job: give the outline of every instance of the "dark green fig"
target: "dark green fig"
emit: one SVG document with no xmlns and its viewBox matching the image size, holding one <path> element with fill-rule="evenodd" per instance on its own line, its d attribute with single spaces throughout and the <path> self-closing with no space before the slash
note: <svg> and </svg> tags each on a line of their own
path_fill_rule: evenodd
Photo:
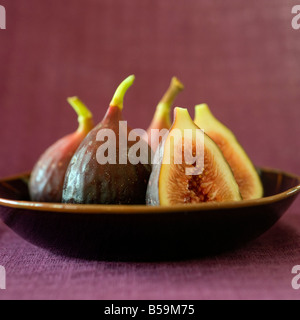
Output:
<svg viewBox="0 0 300 320">
<path fill-rule="evenodd" d="M 66 136 L 58 141 L 45 151 L 35 166 L 31 174 L 29 185 L 30 194 L 32 201 L 41 202 L 56 202 L 58 203 L 62 201 L 62 194 L 65 175 L 70 162 L 75 152 L 83 140 L 92 128 L 94 127 L 92 114 L 82 102 L 76 97 L 67 99 L 78 115 L 79 126 L 76 132 Z"/>
<path fill-rule="evenodd" d="M 122 113 L 124 96 L 129 87 L 133 84 L 135 77 L 131 75 L 120 84 L 111 102 L 107 112 L 102 122 L 93 129 L 81 144 L 70 163 L 65 180 L 63 195 L 63 203 L 88 204 L 145 204 L 145 198 L 147 186 L 151 171 L 151 149 L 147 142 L 136 135 L 136 141 L 132 141 L 132 133 L 123 120 Z M 141 146 L 139 156 L 145 160 L 135 163 L 129 160 L 129 156 L 131 149 L 137 142 Z"/>
</svg>

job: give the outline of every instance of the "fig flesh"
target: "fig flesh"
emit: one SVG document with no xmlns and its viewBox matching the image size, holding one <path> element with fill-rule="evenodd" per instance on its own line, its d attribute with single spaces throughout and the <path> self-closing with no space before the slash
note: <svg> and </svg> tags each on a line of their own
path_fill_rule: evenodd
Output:
<svg viewBox="0 0 300 320">
<path fill-rule="evenodd" d="M 254 166 L 245 151 L 237 140 L 234 134 L 227 127 L 214 117 L 209 108 L 206 104 L 202 104 L 195 107 L 195 121 L 196 125 L 203 129 L 208 136 L 218 145 L 227 161 L 230 165 L 240 189 L 241 194 L 244 200 L 261 198 L 263 195 L 263 187 L 259 176 Z"/>
<path fill-rule="evenodd" d="M 134 76 L 130 76 L 120 84 L 114 96 L 107 112 L 102 122 L 93 129 L 81 144 L 70 163 L 66 176 L 64 186 L 63 199 L 63 203 L 89 204 L 145 204 L 145 198 L 147 186 L 151 171 L 151 150 L 147 142 L 139 137 L 136 138 L 141 146 L 140 151 L 146 150 L 145 157 L 147 158 L 145 162 L 134 163 L 130 162 L 129 153 L 132 146 L 136 143 L 129 138 L 132 129 L 119 125 L 123 120 L 122 113 L 124 96 L 129 87 L 134 83 Z M 105 141 L 98 136 L 106 130 L 113 135 L 115 139 Z M 115 154 L 109 161 L 109 151 L 111 147 Z M 127 141 L 127 147 L 119 143 L 121 139 Z M 107 148 L 107 152 L 99 153 L 99 150 Z"/>
<path fill-rule="evenodd" d="M 94 126 L 91 112 L 86 107 L 77 97 L 67 99 L 78 115 L 79 129 L 74 133 L 66 136 L 58 141 L 45 151 L 33 169 L 29 183 L 29 190 L 32 201 L 43 202 L 51 202 L 60 203 L 62 199 L 63 186 L 66 172 L 69 164 L 75 152 L 85 137 Z"/>
<path fill-rule="evenodd" d="M 148 142 L 154 152 L 156 150 L 164 135 L 170 129 L 171 125 L 171 119 L 170 114 L 171 108 L 178 94 L 184 89 L 184 85 L 175 77 L 173 77 L 169 87 L 162 98 L 157 106 L 153 119 L 147 131 L 147 134 L 145 138 Z M 165 128 L 165 132 L 159 133 Z"/>
<path fill-rule="evenodd" d="M 216 144 L 201 130 L 195 125 L 188 112 L 187 109 L 175 108 L 175 120 L 170 132 L 165 138 L 163 142 L 158 148 L 155 155 L 153 170 L 149 182 L 147 192 L 147 205 L 170 205 L 200 203 L 228 201 L 237 201 L 241 200 L 239 189 L 232 172 L 222 153 Z M 202 157 L 202 165 L 192 174 L 187 174 L 187 169 L 197 168 L 199 164 L 186 161 L 185 152 L 182 156 L 183 162 L 176 161 L 176 153 L 181 153 L 188 145 L 191 153 L 198 158 Z M 200 144 L 202 154 L 195 152 L 195 146 Z M 187 129 L 192 131 L 192 135 L 188 136 L 184 133 Z M 190 139 L 190 141 L 183 141 L 186 139 Z"/>
</svg>

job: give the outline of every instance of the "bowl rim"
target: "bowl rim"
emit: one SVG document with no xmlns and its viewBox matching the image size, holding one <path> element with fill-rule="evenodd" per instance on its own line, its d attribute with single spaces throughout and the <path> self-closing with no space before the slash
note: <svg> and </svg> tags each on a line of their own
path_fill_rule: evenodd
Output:
<svg viewBox="0 0 300 320">
<path fill-rule="evenodd" d="M 232 201 L 216 203 L 189 204 L 187 205 L 161 206 L 135 205 L 105 205 L 93 204 L 89 205 L 83 204 L 73 204 L 51 203 L 36 202 L 19 200 L 11 200 L 0 197 L 0 206 L 18 209 L 37 211 L 66 213 L 77 214 L 154 214 L 182 212 L 188 212 L 213 210 L 232 209 L 258 206 L 271 204 L 290 197 L 299 193 L 300 191 L 300 176 L 277 169 L 266 168 L 262 167 L 257 169 L 261 171 L 289 177 L 298 180 L 298 184 L 295 186 L 283 192 L 270 196 L 257 199 L 237 201 Z M 30 175 L 30 171 L 25 173 L 16 175 L 6 178 L 0 179 L 0 183 L 5 183 Z"/>
</svg>

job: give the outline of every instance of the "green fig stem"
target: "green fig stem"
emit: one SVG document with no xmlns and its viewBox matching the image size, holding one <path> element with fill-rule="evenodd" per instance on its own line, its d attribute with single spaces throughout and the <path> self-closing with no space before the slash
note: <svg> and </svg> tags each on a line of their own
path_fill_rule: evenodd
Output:
<svg viewBox="0 0 300 320">
<path fill-rule="evenodd" d="M 123 110 L 123 102 L 125 94 L 129 88 L 133 85 L 135 79 L 135 75 L 131 75 L 122 82 L 117 89 L 110 104 L 110 106 L 114 107 L 118 107 L 121 110 Z"/>
<path fill-rule="evenodd" d="M 180 92 L 184 89 L 184 85 L 175 77 L 173 77 L 171 81 L 170 85 L 168 89 L 157 106 L 154 118 L 155 120 L 163 119 L 168 123 L 171 125 L 170 114 L 170 109 L 176 98 L 179 93 Z"/>
<path fill-rule="evenodd" d="M 171 83 L 168 89 L 161 100 L 160 103 L 168 104 L 169 105 L 173 103 L 179 92 L 183 90 L 184 89 L 184 85 L 180 82 L 178 78 L 174 77 L 173 77 L 171 81 Z"/>
<path fill-rule="evenodd" d="M 80 132 L 88 132 L 92 129 L 94 125 L 93 120 L 93 116 L 91 112 L 90 111 L 78 97 L 71 97 L 67 99 L 68 103 L 72 106 L 76 113 L 77 113 L 78 117 L 79 126 L 77 131 Z"/>
</svg>

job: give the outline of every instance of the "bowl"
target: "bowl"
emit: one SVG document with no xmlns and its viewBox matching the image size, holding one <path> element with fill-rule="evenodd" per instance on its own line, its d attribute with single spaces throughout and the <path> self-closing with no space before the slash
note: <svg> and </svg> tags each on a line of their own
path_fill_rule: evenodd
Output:
<svg viewBox="0 0 300 320">
<path fill-rule="evenodd" d="M 47 249 L 58 254 L 87 259 L 123 260 L 132 260 L 139 261 L 195 258 L 205 255 L 218 253 L 241 246 L 246 242 L 256 238 L 264 233 L 269 229 L 279 220 L 299 194 L 300 190 L 300 177 L 274 169 L 258 169 L 264 188 L 264 198 L 237 202 L 212 203 L 192 205 L 180 205 L 169 207 L 158 206 L 154 207 L 144 205 L 73 205 L 30 202 L 28 188 L 29 173 L 20 175 L 10 178 L 0 180 L 0 219 L 9 227 L 20 236 L 33 244 Z"/>
</svg>

